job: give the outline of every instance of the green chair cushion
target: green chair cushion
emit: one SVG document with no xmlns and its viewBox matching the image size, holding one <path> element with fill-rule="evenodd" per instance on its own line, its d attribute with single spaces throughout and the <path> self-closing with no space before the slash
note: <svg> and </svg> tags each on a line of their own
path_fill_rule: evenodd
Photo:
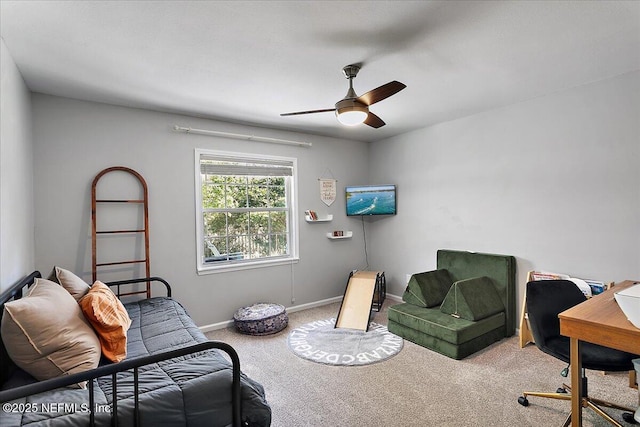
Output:
<svg viewBox="0 0 640 427">
<path fill-rule="evenodd" d="M 459 281 L 454 283 L 445 297 L 440 308 L 441 312 L 462 318 L 471 321 L 478 321 L 501 312 L 505 310 L 504 305 L 493 283 L 492 279 L 483 276 Z"/>
<path fill-rule="evenodd" d="M 474 277 L 486 276 L 492 279 L 505 307 L 506 318 L 505 331 L 507 337 L 515 334 L 518 318 L 516 311 L 517 302 L 516 297 L 517 292 L 516 277 L 517 264 L 515 257 L 511 256 L 462 251 L 439 249 L 437 253 L 437 260 L 436 269 L 448 269 L 453 282 Z"/>
<path fill-rule="evenodd" d="M 503 328 L 505 323 L 505 316 L 503 312 L 488 317 L 482 320 L 475 322 L 460 318 L 456 318 L 448 314 L 441 312 L 439 308 L 424 308 L 406 303 L 389 307 L 388 314 L 389 322 L 394 322 L 426 336 L 430 336 L 455 345 L 459 345 L 477 338 L 495 329 L 499 329 L 502 337 L 504 334 Z"/>
<path fill-rule="evenodd" d="M 504 336 L 504 327 L 502 326 L 487 332 L 461 344 L 454 344 L 423 333 L 419 331 L 397 323 L 389 319 L 388 326 L 388 331 L 414 343 L 432 350 L 451 358 L 459 360 L 464 358 L 480 350 L 497 341 L 501 340 Z"/>
<path fill-rule="evenodd" d="M 447 269 L 440 269 L 427 272 L 413 274 L 410 279 L 406 289 L 403 295 L 403 301 L 410 304 L 420 307 L 432 307 L 439 306 L 443 301 L 453 282 Z"/>
</svg>

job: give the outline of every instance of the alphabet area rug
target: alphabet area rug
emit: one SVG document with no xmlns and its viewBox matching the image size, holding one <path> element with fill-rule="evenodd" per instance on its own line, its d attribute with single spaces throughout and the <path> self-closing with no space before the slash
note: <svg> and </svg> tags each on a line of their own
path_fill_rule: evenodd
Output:
<svg viewBox="0 0 640 427">
<path fill-rule="evenodd" d="M 288 336 L 287 343 L 292 352 L 301 358 L 318 363 L 339 366 L 359 366 L 384 361 L 399 353 L 403 346 L 403 339 L 389 332 L 386 326 L 370 322 L 368 332 L 353 329 L 339 328 L 334 328 L 336 319 L 332 318 L 308 323 L 292 330 Z"/>
</svg>

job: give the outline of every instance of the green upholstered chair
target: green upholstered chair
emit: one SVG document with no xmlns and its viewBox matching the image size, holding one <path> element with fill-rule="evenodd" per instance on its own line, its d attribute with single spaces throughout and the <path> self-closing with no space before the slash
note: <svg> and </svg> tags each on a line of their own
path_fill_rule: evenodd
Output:
<svg viewBox="0 0 640 427">
<path fill-rule="evenodd" d="M 515 258 L 511 256 L 448 250 L 438 250 L 437 255 L 437 270 L 413 275 L 403 296 L 404 303 L 390 307 L 388 314 L 388 327 L 389 331 L 417 344 L 455 359 L 461 359 L 484 348 L 505 337 L 512 336 L 515 332 L 516 318 L 516 265 Z"/>
</svg>

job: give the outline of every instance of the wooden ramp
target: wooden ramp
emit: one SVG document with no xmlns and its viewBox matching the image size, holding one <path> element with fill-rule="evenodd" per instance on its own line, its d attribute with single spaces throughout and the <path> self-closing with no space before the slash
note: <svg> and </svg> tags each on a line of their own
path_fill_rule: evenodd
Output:
<svg viewBox="0 0 640 427">
<path fill-rule="evenodd" d="M 350 275 L 345 291 L 342 302 L 336 321 L 335 328 L 347 328 L 367 331 L 372 307 L 376 293 L 380 299 L 380 284 L 383 280 L 384 272 L 366 271 L 358 271 Z"/>
</svg>

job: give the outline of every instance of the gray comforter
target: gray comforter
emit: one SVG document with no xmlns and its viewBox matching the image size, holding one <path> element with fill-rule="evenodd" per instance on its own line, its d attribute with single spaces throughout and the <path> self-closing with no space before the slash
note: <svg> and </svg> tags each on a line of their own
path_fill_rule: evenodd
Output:
<svg viewBox="0 0 640 427">
<path fill-rule="evenodd" d="M 143 367 L 139 371 L 139 398 L 141 426 L 231 426 L 231 389 L 232 373 L 231 364 L 219 350 L 208 350 Z M 180 304 L 169 298 L 152 298 L 145 300 L 124 304 L 133 322 L 128 333 L 127 359 L 154 354 L 207 341 L 203 333 L 198 329 Z M 0 426 L 87 426 L 89 418 L 89 390 L 63 388 L 7 403 L 0 413 Z M 242 420 L 252 426 L 270 426 L 271 411 L 266 401 L 263 386 L 242 374 L 241 388 L 242 400 Z M 133 372 L 118 373 L 117 390 L 117 409 L 119 426 L 133 426 L 134 389 L 133 382 Z M 96 426 L 109 426 L 113 401 L 111 377 L 102 377 L 94 381 L 95 392 Z M 19 379 L 15 377 L 11 385 L 18 385 Z"/>
</svg>

